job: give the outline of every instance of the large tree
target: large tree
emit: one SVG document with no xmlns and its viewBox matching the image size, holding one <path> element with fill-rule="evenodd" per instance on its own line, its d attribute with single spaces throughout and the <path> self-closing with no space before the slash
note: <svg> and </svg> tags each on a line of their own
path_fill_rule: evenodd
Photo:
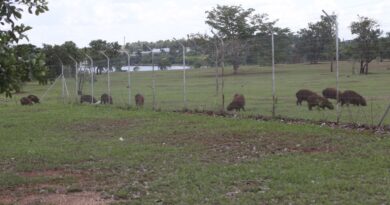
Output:
<svg viewBox="0 0 390 205">
<path fill-rule="evenodd" d="M 120 56 L 119 50 L 120 52 L 121 46 L 117 43 L 119 42 L 109 42 L 102 40 L 98 39 L 100 40 L 94 40 L 89 43 L 90 47 L 86 49 L 86 52 L 88 52 L 94 60 L 94 64 L 97 68 L 96 73 L 98 74 L 102 74 L 103 67 L 104 68 L 108 69 L 106 70 L 111 70 L 111 66 L 117 67 L 123 65 L 123 63 L 122 62 L 118 60 Z M 110 68 L 107 68 L 107 59 L 99 52 L 104 51 L 106 55 L 110 58 Z"/>
<path fill-rule="evenodd" d="M 351 29 L 351 33 L 358 36 L 354 40 L 355 44 L 355 48 L 360 57 L 360 74 L 368 74 L 368 66 L 370 62 L 379 56 L 379 38 L 382 33 L 378 23 L 374 20 L 368 17 L 358 16 L 358 21 L 352 22 L 350 27 Z"/>
<path fill-rule="evenodd" d="M 6 97 L 11 97 L 11 93 L 16 90 L 19 90 L 22 82 L 26 81 L 25 74 L 31 70 L 31 74 L 38 79 L 40 83 L 45 83 L 45 79 L 43 75 L 45 74 L 45 68 L 40 63 L 36 64 L 35 56 L 30 56 L 29 61 L 33 62 L 34 66 L 21 66 L 26 64 L 22 62 L 12 45 L 16 44 L 22 39 L 26 39 L 27 37 L 25 33 L 32 28 L 18 22 L 22 17 L 25 8 L 31 14 L 38 15 L 48 10 L 47 4 L 46 0 L 1 0 L 0 3 L 0 77 L 0 93 L 5 93 Z M 42 59 L 43 55 L 38 57 Z"/>
<path fill-rule="evenodd" d="M 298 32 L 299 38 L 298 42 L 297 47 L 300 53 L 305 56 L 310 62 L 310 63 L 314 64 L 318 63 L 322 59 L 329 59 L 331 62 L 331 71 L 333 71 L 333 62 L 335 55 L 335 30 L 333 24 L 333 19 L 330 19 L 336 16 L 327 17 L 322 15 L 320 21 L 313 23 L 309 23 L 307 28 L 302 29 Z"/>
<path fill-rule="evenodd" d="M 253 25 L 253 21 L 254 17 L 263 19 L 267 17 L 264 15 L 253 15 L 254 9 L 245 9 L 240 6 L 226 6 L 216 5 L 218 6 L 210 11 L 206 11 L 207 17 L 206 23 L 213 29 L 217 31 L 217 36 L 224 41 L 225 45 L 225 49 L 227 60 L 233 65 L 234 73 L 237 73 L 238 70 L 243 58 L 245 50 L 251 38 L 255 32 L 257 28 Z"/>
<path fill-rule="evenodd" d="M 379 41 L 379 56 L 382 63 L 384 59 L 390 59 L 390 33 L 388 32 L 385 37 L 381 37 Z"/>
<path fill-rule="evenodd" d="M 49 69 L 49 77 L 53 79 L 54 78 L 55 78 L 61 74 L 61 62 L 65 66 L 74 68 L 74 61 L 70 57 L 74 58 L 77 62 L 82 62 L 85 58 L 81 51 L 74 42 L 70 41 L 66 41 L 61 45 L 57 45 L 51 46 L 53 45 L 44 44 L 42 50 L 43 52 L 46 56 L 46 64 L 48 65 Z M 73 75 L 75 74 L 75 70 L 71 68 L 71 74 Z"/>
</svg>

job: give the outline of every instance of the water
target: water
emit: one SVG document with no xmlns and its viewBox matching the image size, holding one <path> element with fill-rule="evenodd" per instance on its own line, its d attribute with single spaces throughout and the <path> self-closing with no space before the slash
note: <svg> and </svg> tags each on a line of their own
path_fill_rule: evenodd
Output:
<svg viewBox="0 0 390 205">
<path fill-rule="evenodd" d="M 153 67 L 151 66 L 130 66 L 130 71 L 133 72 L 134 72 L 134 68 L 136 67 L 140 68 L 139 69 L 135 71 L 138 72 L 152 71 Z M 167 67 L 167 70 L 182 70 L 183 68 L 183 66 L 170 66 L 172 67 Z M 85 71 L 89 73 L 90 73 L 90 69 L 85 67 L 81 67 L 80 69 L 79 67 L 79 71 Z M 128 66 L 124 66 L 120 69 L 123 71 L 128 71 Z M 154 67 L 155 71 L 160 71 L 159 67 L 157 66 Z M 185 67 L 186 70 L 191 69 L 190 65 Z M 102 72 L 105 73 L 106 71 L 106 69 L 103 69 Z M 114 70 L 110 71 L 110 73 L 113 72 L 115 72 L 115 67 Z"/>
<path fill-rule="evenodd" d="M 134 68 L 136 67 L 140 68 L 136 71 L 139 72 L 148 71 L 152 71 L 153 69 L 153 67 L 152 66 L 130 66 L 130 71 L 134 71 Z M 183 66 L 170 66 L 172 67 L 167 67 L 167 70 L 182 70 L 183 68 Z M 123 71 L 128 71 L 128 66 L 125 66 L 120 69 Z M 159 67 L 157 66 L 154 67 L 155 71 L 159 71 Z M 191 68 L 192 67 L 186 66 L 185 68 L 186 70 Z"/>
</svg>

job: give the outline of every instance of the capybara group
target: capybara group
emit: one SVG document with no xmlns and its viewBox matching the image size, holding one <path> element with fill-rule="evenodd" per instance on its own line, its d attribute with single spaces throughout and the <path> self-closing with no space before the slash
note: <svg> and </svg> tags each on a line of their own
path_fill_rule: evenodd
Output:
<svg viewBox="0 0 390 205">
<path fill-rule="evenodd" d="M 312 107 L 316 106 L 323 109 L 327 108 L 331 110 L 335 109 L 334 108 L 333 104 L 326 98 L 323 97 L 315 94 L 310 96 L 309 96 L 307 100 L 308 104 L 309 111 L 310 110 L 312 110 Z"/>
<path fill-rule="evenodd" d="M 80 98 L 80 103 L 86 102 L 87 103 L 95 103 L 98 101 L 90 95 L 82 95 Z"/>
<path fill-rule="evenodd" d="M 137 108 L 143 107 L 144 103 L 144 99 L 143 95 L 142 95 L 138 93 L 138 94 L 135 95 L 135 101 Z"/>
<path fill-rule="evenodd" d="M 112 97 L 107 94 L 102 94 L 101 99 L 101 104 L 113 104 Z"/>
<path fill-rule="evenodd" d="M 33 105 L 33 101 L 31 100 L 27 97 L 22 97 L 20 100 L 21 105 Z"/>
<path fill-rule="evenodd" d="M 339 95 L 339 99 L 340 97 L 342 93 L 342 92 L 336 90 L 338 89 L 332 88 L 327 88 L 323 90 L 322 93 L 325 98 L 332 99 L 337 99 L 337 92 Z"/>
<path fill-rule="evenodd" d="M 228 105 L 227 110 L 230 111 L 234 110 L 239 111 L 242 109 L 245 111 L 245 107 L 244 109 L 245 103 L 245 99 L 243 95 L 241 94 L 235 94 L 231 103 Z"/>
<path fill-rule="evenodd" d="M 344 104 L 348 105 L 351 104 L 357 106 L 366 106 L 367 104 L 365 99 L 361 95 L 354 91 L 350 90 L 345 90 L 340 97 L 341 106 L 345 105 Z"/>
<path fill-rule="evenodd" d="M 302 103 L 302 101 L 307 101 L 309 97 L 313 95 L 317 95 L 316 93 L 310 90 L 306 89 L 303 89 L 299 90 L 296 94 L 297 101 L 296 102 L 297 105 L 301 105 Z"/>
</svg>

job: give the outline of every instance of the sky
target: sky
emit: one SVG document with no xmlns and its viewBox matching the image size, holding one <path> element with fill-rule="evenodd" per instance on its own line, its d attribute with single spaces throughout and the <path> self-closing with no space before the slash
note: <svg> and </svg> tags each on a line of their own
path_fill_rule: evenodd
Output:
<svg viewBox="0 0 390 205">
<path fill-rule="evenodd" d="M 349 28 L 351 22 L 358 20 L 358 15 L 372 18 L 378 21 L 384 33 L 390 32 L 390 0 L 276 0 L 155 0 L 49 0 L 49 11 L 39 16 L 25 14 L 21 22 L 34 27 L 28 34 L 31 43 L 38 46 L 44 44 L 61 44 L 66 41 L 73 41 L 80 47 L 87 46 L 91 40 L 101 39 L 122 44 L 125 38 L 126 42 L 165 40 L 175 38 L 184 38 L 191 33 L 210 33 L 210 29 L 205 23 L 206 16 L 205 11 L 210 10 L 218 5 L 240 5 L 244 8 L 254 8 L 256 13 L 268 13 L 270 20 L 278 20 L 277 26 L 290 28 L 294 32 L 306 27 L 309 22 L 315 22 L 319 20 L 323 9 L 330 14 L 334 12 L 338 15 L 340 28 L 340 38 L 347 40 L 353 38 Z"/>
</svg>

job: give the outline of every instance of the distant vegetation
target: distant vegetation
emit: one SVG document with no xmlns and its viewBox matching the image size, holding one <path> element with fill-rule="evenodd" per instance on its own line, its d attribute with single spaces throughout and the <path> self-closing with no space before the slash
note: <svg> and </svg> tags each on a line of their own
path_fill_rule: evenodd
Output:
<svg viewBox="0 0 390 205">
<path fill-rule="evenodd" d="M 308 26 L 295 33 L 288 28 L 283 28 L 276 26 L 276 20 L 270 20 L 266 13 L 257 13 L 253 8 L 245 9 L 240 6 L 218 5 L 216 7 L 206 12 L 205 21 L 213 31 L 211 35 L 199 33 L 191 34 L 179 41 L 186 46 L 187 56 L 187 64 L 195 68 L 210 66 L 220 66 L 223 58 L 226 65 L 233 65 L 233 73 L 238 73 L 240 65 L 258 65 L 262 66 L 271 64 L 271 32 L 275 33 L 275 61 L 279 64 L 304 63 L 316 64 L 321 61 L 330 61 L 330 72 L 334 71 L 335 49 L 335 28 L 333 21 L 334 15 L 329 16 L 321 15 L 320 21 L 308 23 Z M 0 93 L 5 93 L 8 97 L 12 92 L 20 90 L 23 82 L 33 79 L 37 80 L 41 83 L 45 83 L 48 78 L 55 79 L 61 72 L 61 61 L 65 66 L 74 67 L 74 62 L 69 56 L 86 65 L 91 65 L 86 55 L 93 57 L 95 74 L 100 74 L 108 70 L 119 70 L 122 66 L 127 65 L 127 57 L 120 52 L 122 46 L 117 42 L 109 42 L 100 39 L 91 41 L 88 47 L 80 48 L 71 40 L 60 45 L 52 45 L 44 44 L 42 48 L 31 45 L 15 45 L 19 39 L 24 38 L 24 33 L 30 27 L 12 27 L 11 31 L 1 32 L 2 39 L 10 39 L 2 42 L 3 48 L 7 48 L 0 54 L 0 64 L 3 69 L 0 73 Z M 359 16 L 357 20 L 351 23 L 350 30 L 357 38 L 350 40 L 340 41 L 340 60 L 352 60 L 359 65 L 360 74 L 369 74 L 369 62 L 377 58 L 382 60 L 390 58 L 390 32 L 384 36 L 379 24 L 375 20 L 368 17 Z M 140 42 L 127 43 L 123 48 L 132 54 L 131 59 L 131 65 L 149 65 L 153 63 L 161 69 L 165 69 L 171 65 L 182 63 L 182 47 L 176 40 L 161 40 L 156 42 Z M 46 2 L 42 0 L 38 4 L 33 4 L 26 1 L 30 9 L 36 8 L 35 14 L 39 14 L 47 10 Z M 17 20 L 21 18 L 20 12 L 9 10 L 3 10 L 0 17 L 14 16 Z M 103 50 L 110 58 L 110 68 L 107 69 L 106 58 L 98 52 Z M 21 7 L 23 3 L 12 3 L 4 0 L 1 4 L 1 9 L 9 4 L 16 4 Z M 155 51 L 152 63 L 150 48 Z M 3 18 L 1 22 L 12 25 Z M 14 68 L 21 70 L 16 72 Z M 16 36 L 10 35 L 20 33 Z"/>
</svg>

